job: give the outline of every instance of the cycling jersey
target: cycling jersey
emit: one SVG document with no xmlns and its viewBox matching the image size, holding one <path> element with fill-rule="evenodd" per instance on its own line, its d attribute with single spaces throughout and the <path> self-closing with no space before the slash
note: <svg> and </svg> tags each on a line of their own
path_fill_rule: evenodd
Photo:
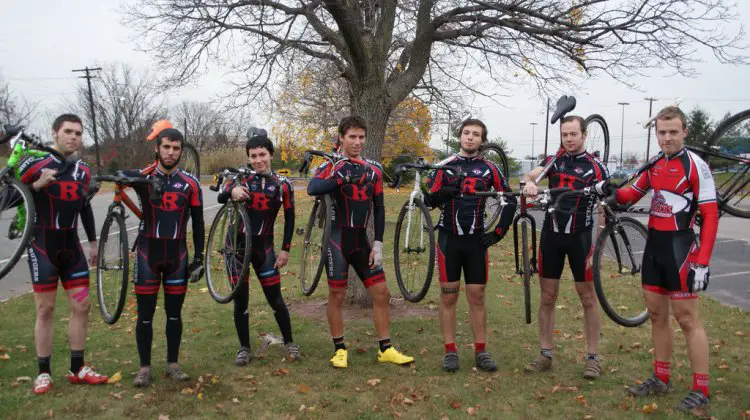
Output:
<svg viewBox="0 0 750 420">
<path fill-rule="evenodd" d="M 495 163 L 479 156 L 467 157 L 456 154 L 442 164 L 456 167 L 456 172 L 442 170 L 438 170 L 428 178 L 427 185 L 432 193 L 437 192 L 444 185 L 457 183 L 461 172 L 466 173 L 460 190 L 464 195 L 445 202 L 438 224 L 440 230 L 455 235 L 470 235 L 484 231 L 486 198 L 473 195 L 471 194 L 478 191 L 489 191 L 493 189 L 497 191 L 511 191 L 502 173 Z M 498 226 L 506 230 L 512 219 L 515 206 L 504 206 Z"/>
<path fill-rule="evenodd" d="M 56 290 L 59 277 L 65 289 L 89 286 L 88 265 L 79 241 L 77 231 L 77 220 L 80 216 L 88 241 L 96 241 L 96 230 L 91 205 L 85 198 L 88 192 L 91 177 L 89 167 L 79 159 L 64 173 L 59 172 L 64 164 L 53 155 L 49 155 L 30 157 L 22 162 L 18 169 L 22 182 L 29 185 L 38 180 L 44 170 L 57 170 L 56 178 L 39 191 L 31 189 L 36 211 L 31 241 L 27 245 L 28 258 L 34 292 L 44 292 Z"/>
<path fill-rule="evenodd" d="M 236 183 L 227 183 L 217 198 L 218 202 L 223 204 L 230 198 L 232 189 L 238 186 L 244 187 L 248 190 L 250 198 L 244 202 L 246 208 L 247 208 L 251 226 L 251 234 L 255 236 L 270 236 L 273 240 L 274 226 L 279 209 L 283 206 L 284 210 L 284 234 L 281 249 L 289 252 L 294 231 L 295 216 L 294 211 L 294 198 L 293 187 L 290 181 L 285 177 L 272 173 L 278 183 L 265 182 L 263 177 L 255 176 L 250 178 L 240 185 Z"/>
<path fill-rule="evenodd" d="M 569 188 L 577 190 L 592 186 L 598 182 L 610 178 L 607 169 L 596 157 L 585 151 L 575 155 L 564 153 L 560 154 L 546 175 L 549 179 L 549 188 Z M 584 230 L 589 231 L 593 226 L 592 212 L 597 200 L 593 197 L 576 196 L 568 198 L 559 203 L 561 208 L 567 211 L 572 210 L 572 214 L 566 214 L 562 212 L 545 213 L 544 230 L 548 229 L 554 232 L 572 233 Z M 555 157 L 550 155 L 539 165 L 545 167 Z"/>
<path fill-rule="evenodd" d="M 643 197 L 649 189 L 653 189 L 648 227 L 654 230 L 666 232 L 676 232 L 692 230 L 698 209 L 703 217 L 700 234 L 700 250 L 696 259 L 697 264 L 708 265 L 716 237 L 718 226 L 718 209 L 714 184 L 710 168 L 698 155 L 684 148 L 670 157 L 664 156 L 659 159 L 631 185 L 617 191 L 616 197 L 619 204 L 634 203 Z"/>
</svg>

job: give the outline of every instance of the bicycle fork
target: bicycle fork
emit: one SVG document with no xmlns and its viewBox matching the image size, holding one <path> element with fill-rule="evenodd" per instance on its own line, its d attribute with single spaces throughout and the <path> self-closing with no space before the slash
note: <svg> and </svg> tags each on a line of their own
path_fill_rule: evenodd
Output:
<svg viewBox="0 0 750 420">
<path fill-rule="evenodd" d="M 518 225 L 522 219 L 529 225 L 531 232 L 530 231 L 532 249 L 530 256 L 530 269 L 532 274 L 538 271 L 537 266 L 536 224 L 535 219 L 528 214 L 526 210 L 526 197 L 522 195 L 520 198 L 520 203 L 521 211 L 514 217 L 513 224 L 514 255 L 515 261 L 516 273 L 520 275 L 524 275 L 523 268 L 523 264 L 519 261 L 520 249 L 518 233 Z"/>
</svg>

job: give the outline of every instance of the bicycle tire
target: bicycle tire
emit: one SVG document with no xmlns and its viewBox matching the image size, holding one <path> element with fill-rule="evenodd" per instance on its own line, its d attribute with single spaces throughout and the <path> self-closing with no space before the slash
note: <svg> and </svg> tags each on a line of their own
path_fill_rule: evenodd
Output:
<svg viewBox="0 0 750 420">
<path fill-rule="evenodd" d="M 599 152 L 599 159 L 602 163 L 607 164 L 610 150 L 610 136 L 608 126 L 604 118 L 598 114 L 593 114 L 588 116 L 585 120 L 587 131 L 586 150 L 592 154 Z M 592 126 L 598 126 L 602 134 L 602 140 L 594 139 L 591 133 L 596 131 L 591 129 Z"/>
<path fill-rule="evenodd" d="M 528 224 L 525 220 L 520 220 L 521 234 L 521 242 L 522 247 L 521 251 L 522 263 L 522 267 L 524 302 L 525 321 L 527 325 L 531 323 L 531 297 L 530 284 L 532 272 L 529 253 Z"/>
<path fill-rule="evenodd" d="M 23 205 L 26 216 L 22 227 L 23 231 L 17 244 L 5 248 L 17 247 L 10 253 L 10 257 L 6 259 L 4 264 L 0 269 L 0 279 L 6 276 L 14 267 L 21 257 L 27 246 L 32 234 L 35 215 L 35 205 L 33 197 L 27 185 L 26 185 L 13 176 L 11 172 L 7 172 L 0 183 L 0 220 L 10 218 L 12 224 L 15 219 L 13 216 L 8 217 L 11 212 L 5 212 L 10 208 L 16 209 L 19 205 Z M 20 197 L 22 203 L 16 204 L 16 200 Z"/>
<path fill-rule="evenodd" d="M 316 201 L 310 214 L 304 234 L 303 248 L 300 257 L 300 261 L 299 278 L 301 291 L 304 296 L 309 296 L 313 294 L 319 283 L 325 265 L 324 254 L 325 250 L 330 238 L 331 230 L 330 212 L 332 208 L 332 201 L 330 196 L 326 195 Z M 321 236 L 320 244 L 315 243 L 311 239 L 316 229 L 320 230 Z M 318 256 L 317 264 L 311 264 L 315 259 L 316 252 Z M 320 249 L 313 249 L 317 246 Z"/>
<path fill-rule="evenodd" d="M 239 288 L 240 282 L 247 278 L 250 266 L 252 246 L 250 219 L 244 204 L 230 201 L 221 207 L 212 221 L 206 246 L 206 257 L 204 263 L 204 271 L 209 292 L 213 299 L 218 303 L 225 304 L 233 300 Z M 236 281 L 232 281 L 232 276 L 228 266 L 229 261 L 241 262 Z M 214 250 L 213 243 L 220 240 L 220 249 Z M 229 284 L 229 291 L 225 293 L 223 289 L 224 284 Z M 226 283 L 219 277 L 220 273 L 226 275 Z M 239 242 L 240 234 L 244 237 L 244 245 Z M 243 226 L 242 230 L 238 229 L 239 224 Z"/>
<path fill-rule="evenodd" d="M 407 219 L 407 215 L 410 211 L 409 205 L 409 201 L 405 202 L 401 209 L 396 223 L 394 235 L 394 266 L 397 283 L 402 294 L 407 301 L 414 303 L 419 302 L 424 298 L 430 287 L 433 274 L 436 249 L 433 226 L 429 211 L 420 199 L 415 198 L 413 201 L 414 208 L 421 214 L 424 225 L 417 222 L 420 226 L 417 228 L 427 235 L 425 250 L 429 252 L 426 267 L 427 271 L 424 280 L 421 285 L 415 288 L 415 294 L 408 285 L 406 277 L 402 271 L 401 242 L 401 229 Z M 412 254 L 411 245 L 407 251 L 407 255 Z M 421 248 L 417 248 L 416 253 L 425 252 Z M 407 223 L 407 228 L 412 228 L 414 227 Z"/>
<path fill-rule="evenodd" d="M 109 325 L 115 324 L 119 319 L 123 311 L 127 295 L 129 267 L 129 256 L 128 239 L 126 227 L 123 216 L 119 212 L 113 211 L 107 215 L 101 229 L 98 247 L 98 252 L 96 276 L 97 284 L 97 296 L 100 313 L 105 323 Z M 109 306 L 105 298 L 110 292 L 105 284 L 105 280 L 107 276 L 105 273 L 110 265 L 105 260 L 107 257 L 107 244 L 116 241 L 116 246 L 119 253 L 119 260 L 118 264 L 122 271 L 119 283 L 114 282 L 115 290 L 118 294 L 113 307 Z M 119 232 L 118 239 L 111 238 L 110 231 L 114 223 Z"/>
<path fill-rule="evenodd" d="M 636 327 L 642 325 L 648 318 L 648 312 L 644 305 L 644 310 L 638 315 L 631 317 L 626 316 L 619 312 L 621 308 L 617 307 L 611 303 L 607 296 L 601 271 L 602 258 L 606 242 L 606 238 L 616 238 L 616 234 L 622 237 L 624 242 L 626 239 L 625 231 L 614 232 L 615 225 L 611 224 L 607 224 L 601 232 L 597 239 L 593 254 L 592 271 L 596 295 L 604 312 L 617 324 L 626 327 Z M 630 225 L 643 235 L 644 241 L 647 236 L 647 229 L 642 223 L 631 217 L 624 216 L 619 219 L 623 226 Z M 627 265 L 627 257 L 623 258 L 619 253 L 624 251 L 617 251 L 616 259 L 621 267 L 624 259 Z M 627 239 L 629 244 L 631 239 Z"/>
<path fill-rule="evenodd" d="M 482 146 L 481 149 L 482 156 L 491 161 L 499 165 L 503 176 L 507 179 L 509 172 L 507 157 L 501 146 L 495 143 L 489 143 Z M 485 202 L 485 214 L 484 227 L 486 232 L 493 230 L 499 219 L 502 209 L 499 205 L 499 200 L 494 198 L 488 198 Z M 493 154 L 497 156 L 495 159 L 492 159 Z"/>
<path fill-rule="evenodd" d="M 180 168 L 191 174 L 195 177 L 200 180 L 200 156 L 195 146 L 187 142 L 183 142 L 183 147 L 182 154 L 179 165 Z"/>
<path fill-rule="evenodd" d="M 706 142 L 707 147 L 720 147 L 719 143 L 721 138 L 735 128 L 743 124 L 750 122 L 750 110 L 746 110 L 732 116 L 719 124 Z M 728 191 L 722 193 L 720 185 L 717 190 L 717 197 L 720 203 L 721 209 L 734 216 L 742 218 L 750 218 L 750 204 L 745 209 L 732 205 L 730 199 L 734 197 L 733 193 L 728 201 L 727 196 Z M 712 156 L 707 154 L 701 154 L 701 158 L 705 160 L 713 170 L 712 161 L 716 162 L 720 158 L 712 158 Z M 746 184 L 743 188 L 749 188 Z"/>
</svg>

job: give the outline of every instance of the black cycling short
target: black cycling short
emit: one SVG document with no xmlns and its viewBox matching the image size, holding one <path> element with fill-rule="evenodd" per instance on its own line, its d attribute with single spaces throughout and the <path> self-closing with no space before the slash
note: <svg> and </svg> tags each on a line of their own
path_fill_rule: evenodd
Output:
<svg viewBox="0 0 750 420">
<path fill-rule="evenodd" d="M 153 295 L 158 294 L 160 285 L 163 281 L 165 294 L 185 294 L 187 290 L 188 278 L 188 264 L 187 247 L 185 239 L 174 239 L 152 238 L 139 235 L 137 242 L 137 253 L 134 280 L 136 294 Z"/>
<path fill-rule="evenodd" d="M 482 233 L 469 235 L 454 235 L 440 229 L 438 235 L 438 255 L 439 279 L 441 283 L 460 281 L 462 268 L 464 275 L 465 284 L 475 284 L 486 285 L 488 280 L 488 251 L 481 243 Z"/>
<path fill-rule="evenodd" d="M 538 273 L 541 278 L 552 279 L 560 279 L 564 266 L 566 255 L 568 260 L 575 282 L 587 282 L 593 280 L 592 266 L 593 246 L 591 229 L 572 233 L 563 233 L 551 231 L 546 224 L 542 230 L 538 253 Z"/>
<path fill-rule="evenodd" d="M 642 262 L 642 287 L 646 290 L 668 296 L 673 299 L 688 299 L 697 298 L 698 294 L 689 292 L 687 281 L 687 276 L 689 272 L 689 263 L 696 260 L 700 249 L 696 241 L 696 236 L 693 230 L 675 231 L 660 231 L 649 229 Z"/>
<path fill-rule="evenodd" d="M 324 254 L 327 277 L 330 288 L 346 288 L 348 283 L 348 274 L 349 266 L 352 266 L 366 288 L 385 282 L 385 276 L 382 266 L 370 269 L 369 259 L 371 248 L 366 235 L 366 228 L 358 227 L 349 227 L 333 224 L 329 241 Z"/>
<path fill-rule="evenodd" d="M 274 248 L 274 239 L 272 234 L 270 235 L 253 235 L 251 239 L 251 263 L 258 279 L 263 287 L 275 285 L 280 283 L 280 272 L 274 267 L 276 260 L 276 256 Z M 242 263 L 241 259 L 244 258 L 244 253 L 233 254 L 236 260 L 234 264 L 227 264 L 230 275 L 230 280 L 233 284 L 237 282 L 239 278 Z M 244 236 L 238 244 L 240 248 L 244 245 Z M 242 280 L 247 283 L 248 282 L 249 274 Z"/>
<path fill-rule="evenodd" d="M 31 274 L 33 289 L 37 293 L 53 291 L 57 289 L 58 279 L 60 279 L 65 290 L 89 286 L 89 271 L 87 261 L 82 249 L 76 229 L 50 229 L 35 227 L 33 231 L 32 238 L 27 246 L 28 258 Z"/>
</svg>

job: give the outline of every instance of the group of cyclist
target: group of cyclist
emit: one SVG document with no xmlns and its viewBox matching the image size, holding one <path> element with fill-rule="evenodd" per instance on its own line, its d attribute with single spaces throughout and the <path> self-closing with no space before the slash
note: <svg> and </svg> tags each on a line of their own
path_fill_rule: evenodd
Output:
<svg viewBox="0 0 750 420">
<path fill-rule="evenodd" d="M 586 122 L 578 115 L 561 119 L 561 150 L 522 177 L 523 195 L 534 198 L 540 191 L 534 181 L 544 172 L 550 188 L 593 189 L 606 205 L 631 204 L 641 199 L 649 189 L 653 190 L 642 276 L 643 293 L 652 323 L 655 359 L 653 376 L 627 389 L 635 396 L 669 393 L 672 345 L 671 310 L 685 335 L 694 378 L 692 390 L 676 407 L 686 412 L 708 405 L 708 341 L 698 318 L 696 298 L 708 285 L 708 266 L 718 226 L 718 212 L 711 170 L 701 158 L 683 147 L 687 132 L 685 115 L 677 107 L 666 107 L 656 116 L 656 134 L 663 155 L 630 186 L 617 190 L 610 182 L 606 166 L 585 150 Z M 190 378 L 177 364 L 182 330 L 181 312 L 190 273 L 203 264 L 204 231 L 203 202 L 199 180 L 177 167 L 185 139 L 169 122 L 161 121 L 153 126 L 148 140 L 154 140 L 155 163 L 141 170 L 126 171 L 127 175 L 157 178 L 163 187 L 158 199 L 146 184 L 136 188 L 144 213 L 137 241 L 135 280 L 137 307 L 136 339 L 141 365 L 133 384 L 142 388 L 151 385 L 152 326 L 159 288 L 163 285 L 167 343 L 167 377 L 181 382 Z M 480 146 L 488 140 L 487 126 L 479 119 L 467 119 L 460 127 L 460 151 L 442 163 L 457 169 L 439 169 L 429 176 L 424 203 L 430 207 L 442 206 L 437 243 L 440 289 L 439 318 L 445 353 L 442 367 L 447 373 L 460 370 L 456 339 L 456 306 L 463 272 L 474 344 L 476 369 L 491 372 L 498 368 L 487 349 L 485 291 L 489 278 L 489 247 L 502 240 L 512 225 L 517 203 L 510 197 L 501 211 L 497 227 L 485 232 L 485 198 L 474 193 L 482 191 L 512 191 L 498 166 L 480 155 Z M 398 351 L 391 341 L 390 295 L 383 270 L 383 238 L 385 223 L 382 165 L 362 157 L 368 129 L 363 119 L 354 115 L 342 119 L 338 128 L 338 153 L 346 159 L 319 165 L 306 190 L 310 196 L 331 195 L 333 203 L 331 236 L 322 249 L 328 283 L 327 319 L 334 348 L 331 366 L 345 369 L 348 364 L 342 309 L 351 266 L 373 299 L 373 316 L 378 342 L 377 362 L 404 365 L 415 359 Z M 34 383 L 34 393 L 43 394 L 52 388 L 50 363 L 52 324 L 58 278 L 73 309 L 69 324 L 71 363 L 67 377 L 71 383 L 102 384 L 109 379 L 84 364 L 84 349 L 89 307 L 89 269 L 77 235 L 77 220 L 80 216 L 90 245 L 89 262 L 95 263 L 97 247 L 93 211 L 85 198 L 91 183 L 91 171 L 80 158 L 65 174 L 56 173 L 63 163 L 51 156 L 29 158 L 20 164 L 20 179 L 31 186 L 37 210 L 33 238 L 27 247 L 37 310 L 35 340 L 40 372 Z M 600 317 L 592 280 L 592 233 L 596 196 L 575 198 L 561 205 L 573 211 L 545 214 L 538 259 L 541 294 L 539 317 L 540 354 L 524 368 L 528 374 L 552 369 L 555 306 L 566 255 L 583 308 L 586 349 L 583 377 L 597 379 L 602 373 L 599 351 Z M 294 190 L 291 182 L 271 169 L 274 146 L 265 133 L 250 136 L 245 146 L 249 166 L 258 173 L 272 176 L 277 182 L 269 183 L 256 176 L 225 184 L 217 197 L 220 204 L 232 200 L 245 203 L 251 221 L 252 265 L 283 336 L 288 361 L 300 359 L 300 348 L 293 340 L 290 315 L 281 293 L 279 268 L 287 265 L 294 227 Z M 232 282 L 241 282 L 234 303 L 234 321 L 240 345 L 234 364 L 241 366 L 251 362 L 248 304 L 248 276 L 230 272 Z M 82 144 L 82 122 L 76 115 L 64 114 L 53 122 L 54 148 L 70 158 Z M 282 207 L 284 215 L 283 241 L 277 253 L 272 235 L 276 218 Z M 186 238 L 187 218 L 192 219 L 194 255 L 190 263 Z M 697 210 L 703 216 L 699 239 L 693 231 Z M 374 242 L 368 241 L 367 226 L 372 217 Z"/>
</svg>

